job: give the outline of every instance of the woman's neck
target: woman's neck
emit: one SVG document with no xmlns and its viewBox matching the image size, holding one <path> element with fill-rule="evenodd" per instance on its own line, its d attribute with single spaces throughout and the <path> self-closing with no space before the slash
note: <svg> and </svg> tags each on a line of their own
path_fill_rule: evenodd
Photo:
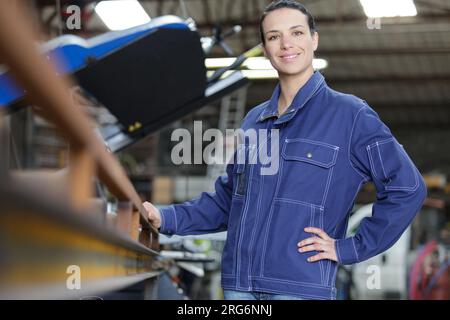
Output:
<svg viewBox="0 0 450 320">
<path fill-rule="evenodd" d="M 306 71 L 299 75 L 280 75 L 279 79 L 280 87 L 280 93 L 278 101 L 278 115 L 281 116 L 291 104 L 297 93 L 305 84 L 310 78 L 314 72 L 313 67 L 306 69 Z"/>
</svg>

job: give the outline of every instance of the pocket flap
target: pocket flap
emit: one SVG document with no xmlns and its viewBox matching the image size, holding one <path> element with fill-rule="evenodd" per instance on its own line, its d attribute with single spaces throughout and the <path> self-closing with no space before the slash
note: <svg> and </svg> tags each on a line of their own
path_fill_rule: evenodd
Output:
<svg viewBox="0 0 450 320">
<path fill-rule="evenodd" d="M 329 168 L 335 165 L 339 148 L 339 147 L 327 144 L 320 142 L 303 139 L 287 139 L 282 153 L 282 157 L 286 160 L 300 161 L 309 163 L 325 168 Z"/>
</svg>

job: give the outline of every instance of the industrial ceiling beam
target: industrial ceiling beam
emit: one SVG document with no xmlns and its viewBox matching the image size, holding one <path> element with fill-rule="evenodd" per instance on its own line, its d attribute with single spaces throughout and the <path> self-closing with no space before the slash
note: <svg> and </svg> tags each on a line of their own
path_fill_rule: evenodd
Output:
<svg viewBox="0 0 450 320">
<path fill-rule="evenodd" d="M 412 76 L 406 75 L 402 75 L 384 74 L 386 75 L 354 76 L 341 76 L 343 77 L 335 76 L 327 76 L 327 82 L 335 84 L 347 84 L 362 83 L 366 84 L 371 83 L 379 83 L 383 82 L 398 83 L 413 83 L 422 84 L 430 82 L 439 82 L 450 83 L 450 74 L 438 75 L 416 75 Z"/>
<path fill-rule="evenodd" d="M 417 55 L 440 54 L 450 54 L 450 47 L 433 47 L 435 48 L 427 47 L 405 48 L 342 48 L 338 49 L 330 48 L 319 48 L 316 52 L 318 56 L 330 56 L 330 58 L 338 56 L 359 55 Z"/>
<path fill-rule="evenodd" d="M 421 14 L 415 17 L 381 18 L 381 25 L 388 25 L 393 24 L 400 25 L 427 23 L 448 22 L 450 19 L 450 13 L 434 13 L 432 14 Z M 331 26 L 336 25 L 338 21 L 341 24 L 360 24 L 366 26 L 367 21 L 367 17 L 362 15 L 345 15 L 336 20 L 335 16 L 319 16 L 315 17 L 316 24 L 319 28 L 323 26 Z M 242 27 L 259 27 L 259 20 L 230 19 L 230 20 L 221 22 L 222 27 L 230 27 L 239 23 Z M 196 23 L 198 28 L 211 28 L 214 26 L 210 23 L 204 22 Z"/>
</svg>

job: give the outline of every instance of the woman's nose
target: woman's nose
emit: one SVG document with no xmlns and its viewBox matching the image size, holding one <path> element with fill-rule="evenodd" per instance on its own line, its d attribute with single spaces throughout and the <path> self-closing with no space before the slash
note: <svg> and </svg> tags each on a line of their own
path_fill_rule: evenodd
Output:
<svg viewBox="0 0 450 320">
<path fill-rule="evenodd" d="M 292 44 L 291 40 L 287 37 L 283 37 L 281 41 L 281 48 L 283 49 L 287 49 L 292 48 Z"/>
</svg>

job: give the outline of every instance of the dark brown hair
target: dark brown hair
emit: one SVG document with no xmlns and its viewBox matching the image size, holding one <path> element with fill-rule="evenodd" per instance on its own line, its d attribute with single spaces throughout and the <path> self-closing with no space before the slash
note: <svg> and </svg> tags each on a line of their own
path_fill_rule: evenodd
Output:
<svg viewBox="0 0 450 320">
<path fill-rule="evenodd" d="M 288 8 L 295 9 L 300 11 L 307 16 L 308 24 L 311 34 L 317 31 L 316 30 L 314 18 L 310 12 L 305 6 L 294 0 L 277 0 L 269 4 L 264 10 L 261 16 L 259 25 L 261 40 L 264 45 L 265 43 L 265 39 L 262 24 L 265 18 L 270 12 L 283 8 Z"/>
</svg>

